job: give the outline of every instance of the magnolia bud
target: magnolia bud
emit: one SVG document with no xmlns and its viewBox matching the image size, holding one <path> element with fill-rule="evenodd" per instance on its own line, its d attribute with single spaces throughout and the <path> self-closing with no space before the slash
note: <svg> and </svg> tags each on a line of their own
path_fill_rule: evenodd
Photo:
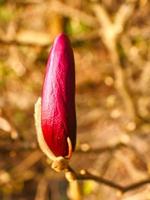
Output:
<svg viewBox="0 0 150 200">
<path fill-rule="evenodd" d="M 55 40 L 50 52 L 47 64 L 45 77 L 43 87 L 41 102 L 41 125 L 43 137 L 45 142 L 52 153 L 57 157 L 61 156 L 66 158 L 70 158 L 73 150 L 74 152 L 76 141 L 76 123 L 75 100 L 75 68 L 73 52 L 70 42 L 68 38 L 65 34 L 60 34 Z"/>
</svg>

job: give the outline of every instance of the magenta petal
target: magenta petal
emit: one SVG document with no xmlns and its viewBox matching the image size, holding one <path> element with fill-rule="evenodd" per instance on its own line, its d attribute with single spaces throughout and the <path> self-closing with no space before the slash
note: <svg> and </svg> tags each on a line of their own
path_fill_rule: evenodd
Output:
<svg viewBox="0 0 150 200">
<path fill-rule="evenodd" d="M 47 144 L 53 153 L 57 156 L 67 156 L 69 152 L 67 140 L 67 137 L 69 137 L 71 141 L 72 145 L 72 150 L 74 150 L 76 141 L 76 124 L 75 101 L 75 68 L 73 52 L 70 42 L 68 38 L 65 34 L 60 34 L 55 40 L 50 52 L 47 65 L 45 78 L 43 87 L 42 98 L 41 122 L 44 138 Z"/>
</svg>

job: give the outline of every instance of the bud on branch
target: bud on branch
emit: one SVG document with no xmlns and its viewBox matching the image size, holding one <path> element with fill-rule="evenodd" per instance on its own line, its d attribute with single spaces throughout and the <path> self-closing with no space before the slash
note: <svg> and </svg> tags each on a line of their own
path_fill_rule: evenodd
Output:
<svg viewBox="0 0 150 200">
<path fill-rule="evenodd" d="M 50 52 L 47 64 L 45 77 L 43 87 L 42 94 L 42 98 L 38 100 L 35 106 L 35 118 L 38 140 L 40 146 L 42 150 L 47 156 L 53 160 L 56 158 L 61 157 L 69 159 L 74 151 L 76 142 L 76 123 L 75 100 L 75 68 L 73 52 L 70 42 L 68 38 L 65 34 L 60 34 L 55 40 Z"/>
</svg>

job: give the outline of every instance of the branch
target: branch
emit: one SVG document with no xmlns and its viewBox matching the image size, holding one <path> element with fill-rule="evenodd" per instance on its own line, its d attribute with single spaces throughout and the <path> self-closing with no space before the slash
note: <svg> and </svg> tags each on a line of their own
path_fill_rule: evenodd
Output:
<svg viewBox="0 0 150 200">
<path fill-rule="evenodd" d="M 38 43 L 38 40 L 37 43 L 32 43 L 29 41 L 30 42 L 27 41 L 23 42 L 25 41 L 15 40 L 17 39 L 8 40 L 1 38 L 0 39 L 0 43 L 1 45 L 5 45 L 8 46 L 6 45 L 10 46 L 8 45 L 22 46 L 37 47 L 45 48 L 49 47 L 51 43 L 43 44 Z"/>
<path fill-rule="evenodd" d="M 105 8 L 101 5 L 96 3 L 93 7 L 93 9 L 101 27 L 101 35 L 102 39 L 108 50 L 109 51 L 113 66 L 116 81 L 115 82 L 116 88 L 123 99 L 130 118 L 132 120 L 137 123 L 137 115 L 138 117 L 136 105 L 133 98 L 127 83 L 125 72 L 123 69 L 124 67 L 121 61 L 121 57 L 119 51 L 117 47 L 120 42 L 120 35 L 124 33 L 123 32 L 125 28 L 125 26 L 132 14 L 134 10 L 135 6 L 135 4 L 130 3 L 128 4 L 122 4 L 115 17 L 115 18 L 114 22 L 112 22 L 108 13 Z"/>
<path fill-rule="evenodd" d="M 128 191 L 134 190 L 147 184 L 150 184 L 150 178 L 148 178 L 144 180 L 131 184 L 127 185 L 128 186 L 123 186 L 112 181 L 92 174 L 84 170 L 81 171 L 81 173 L 77 173 L 70 167 L 68 167 L 68 171 L 74 174 L 77 180 L 91 180 L 96 181 L 96 182 L 104 185 L 115 189 L 118 190 L 123 193 L 130 192 Z"/>
</svg>

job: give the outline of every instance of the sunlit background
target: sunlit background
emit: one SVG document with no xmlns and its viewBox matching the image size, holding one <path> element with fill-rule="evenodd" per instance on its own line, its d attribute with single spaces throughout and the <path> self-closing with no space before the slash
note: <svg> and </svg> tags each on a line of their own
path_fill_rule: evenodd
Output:
<svg viewBox="0 0 150 200">
<path fill-rule="evenodd" d="M 148 0 L 100 0 L 52 0 L 0 0 L 0 200 L 108 200 L 148 200 L 150 196 L 150 185 L 145 185 L 128 193 L 122 194 L 117 190 L 93 181 L 79 181 L 80 193 L 77 199 L 75 193 L 66 180 L 63 173 L 56 173 L 50 168 L 50 163 L 42 153 L 37 144 L 33 115 L 34 111 L 34 105 L 41 92 L 46 64 L 49 51 L 54 38 L 61 32 L 66 32 L 71 40 L 74 52 L 76 67 L 76 104 L 78 128 L 77 145 L 71 161 L 71 166 L 78 172 L 82 169 L 86 169 L 90 172 L 124 186 L 143 180 L 150 176 L 150 77 L 150 5 Z"/>
</svg>

